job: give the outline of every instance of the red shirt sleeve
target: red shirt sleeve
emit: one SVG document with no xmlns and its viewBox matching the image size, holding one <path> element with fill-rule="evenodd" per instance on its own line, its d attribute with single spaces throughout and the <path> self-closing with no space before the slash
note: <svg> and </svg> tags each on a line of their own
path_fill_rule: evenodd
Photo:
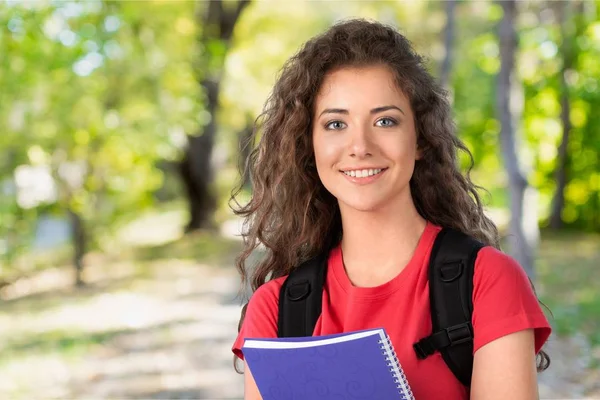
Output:
<svg viewBox="0 0 600 400">
<path fill-rule="evenodd" d="M 250 298 L 243 323 L 232 348 L 233 353 L 242 360 L 243 356 L 241 349 L 246 338 L 273 338 L 277 337 L 278 312 L 278 302 L 280 289 L 286 277 L 282 277 L 270 281 L 264 284 L 257 289 Z"/>
<path fill-rule="evenodd" d="M 534 329 L 535 339 L 535 352 L 539 351 L 548 338 L 551 332 L 551 328 L 534 292 L 530 282 L 523 268 L 511 257 L 492 247 L 484 247 L 479 252 L 475 265 L 473 296 L 473 306 L 474 352 L 486 344 L 506 335 L 526 329 Z"/>
</svg>

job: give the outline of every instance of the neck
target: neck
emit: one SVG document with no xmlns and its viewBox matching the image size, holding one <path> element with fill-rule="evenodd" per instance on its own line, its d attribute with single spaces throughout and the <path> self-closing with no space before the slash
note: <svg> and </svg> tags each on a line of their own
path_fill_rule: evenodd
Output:
<svg viewBox="0 0 600 400">
<path fill-rule="evenodd" d="M 411 259 L 427 223 L 417 211 L 409 194 L 408 199 L 375 211 L 360 211 L 339 205 L 342 217 L 343 235 L 341 244 L 345 267 L 350 280 L 358 286 L 380 284 L 390 279 L 401 271 Z"/>
</svg>

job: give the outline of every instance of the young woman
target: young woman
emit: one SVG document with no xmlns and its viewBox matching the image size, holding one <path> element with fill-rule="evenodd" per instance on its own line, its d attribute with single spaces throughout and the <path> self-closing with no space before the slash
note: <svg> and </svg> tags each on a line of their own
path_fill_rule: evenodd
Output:
<svg viewBox="0 0 600 400">
<path fill-rule="evenodd" d="M 551 330 L 524 271 L 513 259 L 498 250 L 498 230 L 485 215 L 474 184 L 457 167 L 457 150 L 469 151 L 457 139 L 446 94 L 427 71 L 422 58 L 415 53 L 407 39 L 390 27 L 358 19 L 338 24 L 309 42 L 285 64 L 256 131 L 261 139 L 248 160 L 254 188 L 250 202 L 235 211 L 247 221 L 245 248 L 237 263 L 244 282 L 250 281 L 254 292 L 242 315 L 238 337 L 233 346 L 233 353 L 243 360 L 241 348 L 246 337 L 277 337 L 278 301 L 280 288 L 289 272 L 304 260 L 327 251 L 329 256 L 322 308 L 313 336 L 384 326 L 388 332 L 416 399 L 537 399 L 536 366 L 544 370 L 549 360 L 541 349 Z M 435 237 L 442 227 L 456 229 L 487 245 L 478 254 L 475 265 L 473 296 L 474 362 L 470 389 L 459 382 L 438 353 L 421 361 L 416 355 L 412 344 L 431 333 L 428 276 L 428 262 Z M 250 370 L 245 366 L 246 399 L 261 399 Z M 257 265 L 247 269 L 247 257 L 261 243 L 267 254 Z"/>
</svg>

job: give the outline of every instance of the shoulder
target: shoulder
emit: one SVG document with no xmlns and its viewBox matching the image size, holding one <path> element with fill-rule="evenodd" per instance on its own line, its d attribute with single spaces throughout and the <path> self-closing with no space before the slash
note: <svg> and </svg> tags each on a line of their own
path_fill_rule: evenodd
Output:
<svg viewBox="0 0 600 400">
<path fill-rule="evenodd" d="M 248 302 L 244 318 L 239 335 L 238 340 L 248 337 L 277 337 L 277 331 L 278 309 L 279 291 L 286 277 L 283 277 L 271 280 L 260 286 L 251 296 Z M 241 342 L 239 346 L 241 349 Z"/>
<path fill-rule="evenodd" d="M 484 246 L 478 253 L 476 262 L 476 266 L 483 268 L 488 267 L 492 267 L 497 266 L 501 268 L 516 269 L 522 270 L 522 268 L 516 260 L 511 256 L 491 246 Z"/>
<path fill-rule="evenodd" d="M 475 332 L 475 351 L 484 345 L 500 337 L 525 329 L 534 329 L 535 334 L 536 352 L 540 350 L 550 333 L 550 326 L 539 303 L 532 284 L 521 265 L 512 257 L 492 247 L 484 247 L 479 251 L 475 265 L 473 284 L 473 313 L 472 320 Z"/>
<path fill-rule="evenodd" d="M 474 283 L 479 284 L 501 280 L 507 280 L 515 283 L 515 280 L 520 281 L 527 281 L 529 280 L 522 266 L 511 256 L 491 246 L 484 246 L 479 252 L 475 264 Z"/>
<path fill-rule="evenodd" d="M 497 249 L 490 246 L 485 246 L 479 252 L 475 264 L 473 282 L 473 300 L 476 302 L 484 297 L 490 300 L 494 299 L 499 300 L 505 296 L 512 298 L 525 296 L 532 300 L 536 299 L 532 284 L 523 267 L 511 256 Z"/>
<path fill-rule="evenodd" d="M 280 290 L 287 276 L 287 275 L 269 281 L 260 286 L 251 296 L 249 300 L 248 307 L 249 309 L 254 308 L 273 308 L 277 311 Z"/>
</svg>

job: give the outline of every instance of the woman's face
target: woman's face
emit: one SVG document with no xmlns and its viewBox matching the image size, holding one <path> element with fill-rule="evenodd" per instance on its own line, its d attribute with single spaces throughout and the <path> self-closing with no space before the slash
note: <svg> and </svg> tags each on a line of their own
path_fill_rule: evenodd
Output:
<svg viewBox="0 0 600 400">
<path fill-rule="evenodd" d="M 337 198 L 342 212 L 348 208 L 363 211 L 374 211 L 401 202 L 411 201 L 409 184 L 418 154 L 413 114 L 408 99 L 396 85 L 393 74 L 383 65 L 362 68 L 342 68 L 329 73 L 325 78 L 316 99 L 312 126 L 313 144 L 317 169 L 320 179 L 328 191 Z"/>
</svg>

